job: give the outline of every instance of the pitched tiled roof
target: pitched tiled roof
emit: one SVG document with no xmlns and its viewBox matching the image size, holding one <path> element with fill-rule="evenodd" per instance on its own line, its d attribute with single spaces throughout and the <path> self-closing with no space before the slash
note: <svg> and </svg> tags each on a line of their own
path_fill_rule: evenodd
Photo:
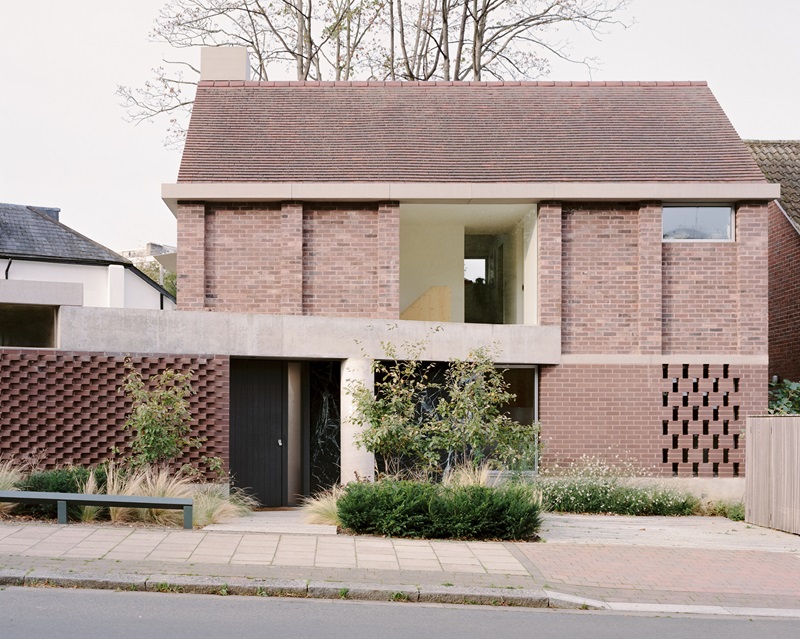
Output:
<svg viewBox="0 0 800 639">
<path fill-rule="evenodd" d="M 393 82 L 347 82 L 333 83 L 200 81 L 178 178 L 178 182 L 446 182 L 753 181 L 764 182 L 764 178 L 706 84 L 702 82 L 507 82 L 503 83 Z"/>
<path fill-rule="evenodd" d="M 746 142 L 758 164 L 769 182 L 781 183 L 781 205 L 794 222 L 800 232 L 800 140 L 790 141 L 764 141 L 752 140 Z"/>
<path fill-rule="evenodd" d="M 130 265 L 130 261 L 57 221 L 43 209 L 29 206 L 0 203 L 0 256 L 33 259 L 48 259 L 63 261 Z"/>
</svg>

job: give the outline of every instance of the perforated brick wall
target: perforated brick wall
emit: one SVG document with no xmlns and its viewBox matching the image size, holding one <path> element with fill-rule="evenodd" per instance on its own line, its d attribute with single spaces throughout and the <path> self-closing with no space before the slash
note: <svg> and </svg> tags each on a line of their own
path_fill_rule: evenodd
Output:
<svg viewBox="0 0 800 639">
<path fill-rule="evenodd" d="M 766 403 L 766 366 L 680 364 L 656 365 L 581 365 L 563 364 L 556 367 L 540 367 L 540 419 L 542 423 L 543 460 L 545 464 L 570 462 L 584 455 L 605 459 L 613 464 L 630 461 L 642 468 L 660 475 L 731 477 L 744 474 L 744 447 L 743 428 L 747 415 L 761 413 Z"/>
<path fill-rule="evenodd" d="M 108 458 L 112 446 L 125 451 L 131 434 L 122 428 L 131 405 L 119 390 L 125 376 L 124 355 L 19 349 L 0 349 L 0 458 L 42 457 L 47 468 L 70 464 L 96 464 Z M 229 361 L 227 357 L 191 356 L 131 355 L 132 362 L 145 379 L 170 367 L 183 371 L 193 370 L 193 387 L 196 392 L 189 400 L 192 417 L 192 436 L 208 438 L 202 448 L 189 453 L 176 464 L 198 463 L 202 455 L 220 457 L 228 463 Z"/>
<path fill-rule="evenodd" d="M 684 476 L 738 476 L 744 474 L 744 428 L 747 415 L 761 413 L 766 402 L 766 367 L 733 365 L 670 364 L 662 366 L 662 465 L 668 468 L 672 474 Z"/>
</svg>

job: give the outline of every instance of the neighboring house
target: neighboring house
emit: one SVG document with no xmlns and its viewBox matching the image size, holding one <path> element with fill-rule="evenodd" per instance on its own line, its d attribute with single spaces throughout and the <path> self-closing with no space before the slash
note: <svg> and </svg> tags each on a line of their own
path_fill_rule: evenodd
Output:
<svg viewBox="0 0 800 639">
<path fill-rule="evenodd" d="M 0 203 L 0 267 L 2 271 L 0 282 L 0 346 L 57 347 L 56 318 L 59 306 L 76 306 L 156 309 L 175 308 L 175 299 L 134 267 L 130 261 L 59 222 L 59 209 Z"/>
<path fill-rule="evenodd" d="M 471 348 L 492 344 L 518 398 L 513 409 L 518 419 L 541 419 L 545 458 L 564 461 L 584 455 L 631 460 L 662 475 L 734 477 L 744 472 L 742 429 L 746 415 L 765 410 L 767 383 L 767 213 L 780 188 L 767 182 L 704 82 L 571 83 L 249 82 L 243 49 L 207 49 L 177 182 L 163 186 L 163 197 L 178 218 L 178 311 L 174 313 L 103 309 L 65 309 L 60 320 L 61 348 L 50 360 L 0 352 L 20 370 L 59 371 L 78 357 L 95 360 L 94 383 L 109 394 L 120 374 L 119 352 L 130 352 L 152 371 L 171 365 L 193 369 L 199 391 L 193 400 L 198 434 L 208 438 L 206 454 L 223 456 L 237 483 L 252 487 L 266 505 L 285 504 L 325 483 L 373 474 L 373 456 L 357 446 L 348 381 L 371 382 L 371 358 L 381 357 L 380 342 L 429 342 L 424 357 L 434 362 L 465 356 Z M 114 404 L 95 409 L 104 428 L 73 439 L 74 450 L 101 449 L 111 439 Z M 0 376 L 0 393 L 11 385 Z"/>
<path fill-rule="evenodd" d="M 800 141 L 754 141 L 746 141 L 755 160 L 769 181 L 781 184 L 781 197 L 769 204 L 769 375 L 796 381 L 800 379 Z"/>
</svg>

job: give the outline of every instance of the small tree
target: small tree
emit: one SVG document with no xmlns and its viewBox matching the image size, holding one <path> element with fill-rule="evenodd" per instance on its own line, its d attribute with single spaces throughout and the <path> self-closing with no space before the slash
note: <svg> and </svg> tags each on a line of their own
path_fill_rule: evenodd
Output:
<svg viewBox="0 0 800 639">
<path fill-rule="evenodd" d="M 419 358 L 424 348 L 424 341 L 403 345 L 403 350 L 410 353 L 410 358 L 399 360 L 394 345 L 388 342 L 381 342 L 386 360 L 377 360 L 373 362 L 372 368 L 375 379 L 374 387 L 368 387 L 359 381 L 349 384 L 347 391 L 354 399 L 356 410 L 352 421 L 363 428 L 358 443 L 378 456 L 384 464 L 383 470 L 390 475 L 397 475 L 406 467 L 430 469 L 438 464 L 438 454 L 429 447 L 430 424 L 426 422 L 427 414 L 421 408 L 425 403 L 425 395 L 436 386 L 429 378 L 432 366 L 423 364 Z"/>
<path fill-rule="evenodd" d="M 126 358 L 125 365 L 128 371 L 120 391 L 125 393 L 132 403 L 132 408 L 124 427 L 134 432 L 131 446 L 133 454 L 131 461 L 133 465 L 154 464 L 164 464 L 181 456 L 186 448 L 198 448 L 203 442 L 202 438 L 189 437 L 191 416 L 188 399 L 194 392 L 191 385 L 192 371 L 182 372 L 170 369 L 152 376 L 146 383 L 140 372 L 134 368 L 130 358 Z"/>
<path fill-rule="evenodd" d="M 521 424 L 512 419 L 503 409 L 517 397 L 508 390 L 509 386 L 501 371 L 495 367 L 490 349 L 482 347 L 472 350 L 466 359 L 457 359 L 451 362 L 446 372 L 442 395 L 436 408 L 437 417 L 435 425 L 434 446 L 446 453 L 444 468 L 445 472 L 454 466 L 465 465 L 477 466 L 484 461 L 494 460 L 503 465 L 515 464 L 530 447 L 538 433 L 538 424 Z"/>
<path fill-rule="evenodd" d="M 388 474 L 396 474 L 405 470 L 441 475 L 458 465 L 473 465 L 493 461 L 501 465 L 514 465 L 529 451 L 538 433 L 538 424 L 521 424 L 511 419 L 503 408 L 516 397 L 508 389 L 503 373 L 494 366 L 491 349 L 479 348 L 471 352 L 466 359 L 451 361 L 441 382 L 432 379 L 432 365 L 426 365 L 419 359 L 426 343 L 418 342 L 402 348 L 410 355 L 401 361 L 393 344 L 381 343 L 387 360 L 374 362 L 373 368 L 377 376 L 373 389 L 359 382 L 350 385 L 348 391 L 354 399 L 356 409 L 354 420 L 362 429 L 358 442 L 381 459 Z M 438 401 L 430 402 L 433 395 L 439 395 Z"/>
</svg>

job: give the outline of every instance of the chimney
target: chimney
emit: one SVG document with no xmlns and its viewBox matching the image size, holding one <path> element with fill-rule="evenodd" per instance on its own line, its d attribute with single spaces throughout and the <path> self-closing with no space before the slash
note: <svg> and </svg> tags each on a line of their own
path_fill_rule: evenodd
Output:
<svg viewBox="0 0 800 639">
<path fill-rule="evenodd" d="M 201 75 L 200 80 L 224 80 L 245 81 L 250 79 L 250 71 L 249 58 L 246 47 L 234 46 L 227 46 L 223 47 L 201 47 Z"/>
<path fill-rule="evenodd" d="M 30 206 L 29 208 L 41 214 L 45 215 L 58 222 L 59 220 L 60 208 L 41 207 L 35 206 Z"/>
</svg>

